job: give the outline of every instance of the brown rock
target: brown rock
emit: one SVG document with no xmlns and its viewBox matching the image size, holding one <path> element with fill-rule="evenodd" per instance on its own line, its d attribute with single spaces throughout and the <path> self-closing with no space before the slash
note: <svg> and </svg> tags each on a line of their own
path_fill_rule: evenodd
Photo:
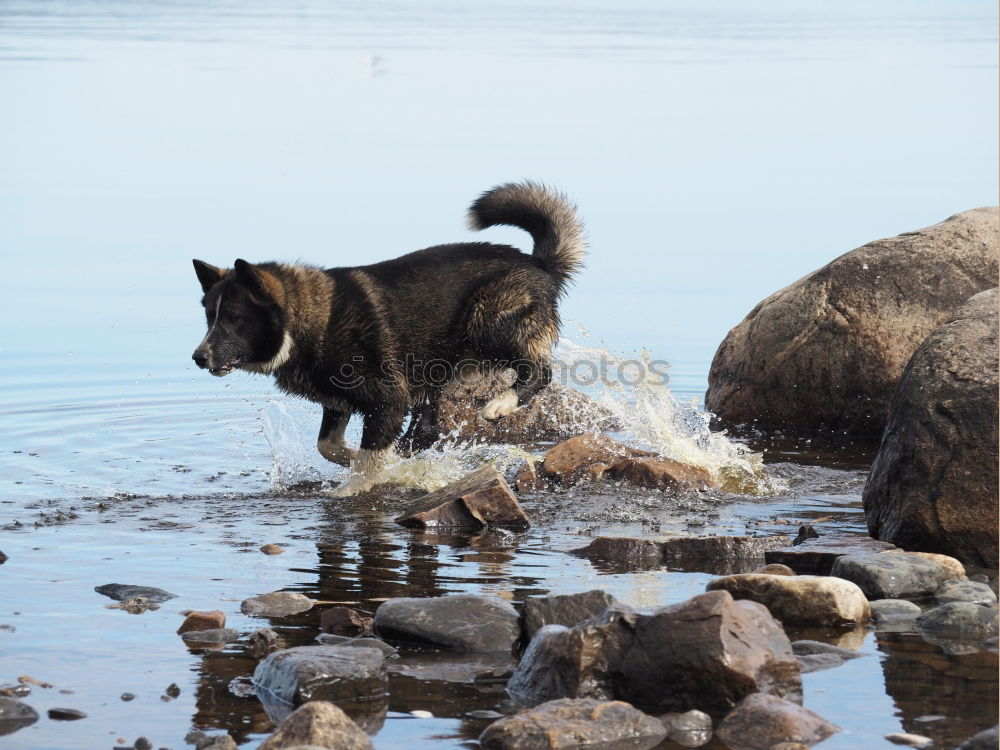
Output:
<svg viewBox="0 0 1000 750">
<path fill-rule="evenodd" d="M 786 565 L 779 563 L 773 563 L 769 564 L 766 564 L 750 572 L 764 574 L 773 575 L 796 576 L 796 572 Z"/>
<path fill-rule="evenodd" d="M 731 750 L 768 750 L 780 742 L 800 742 L 806 745 L 813 745 L 840 731 L 839 727 L 828 722 L 817 714 L 799 705 L 775 696 L 756 693 L 746 697 L 729 712 L 716 729 L 716 734 Z"/>
<path fill-rule="evenodd" d="M 606 608 L 620 604 L 614 597 L 600 590 L 594 590 L 577 594 L 553 595 L 542 597 L 530 597 L 525 599 L 520 618 L 523 639 L 527 643 L 539 629 L 547 625 L 555 624 L 572 627 L 601 614 Z"/>
<path fill-rule="evenodd" d="M 734 536 L 689 537 L 666 538 L 662 543 L 664 562 L 672 569 L 719 574 L 729 574 L 746 572 L 763 563 L 767 551 L 784 548 L 791 543 L 791 537 L 784 534 L 764 537 Z"/>
<path fill-rule="evenodd" d="M 356 609 L 344 606 L 335 606 L 322 611 L 320 618 L 320 628 L 322 632 L 353 637 L 358 636 L 364 637 L 373 635 L 374 620 L 373 616 Z"/>
<path fill-rule="evenodd" d="M 455 434 L 460 441 L 474 439 L 491 443 L 518 444 L 564 440 L 580 433 L 614 430 L 619 427 L 613 415 L 587 395 L 554 382 L 541 391 L 531 403 L 496 421 L 486 420 L 478 413 L 484 403 L 510 386 L 513 381 L 512 372 L 467 382 L 453 381 L 444 390 L 439 409 L 440 427 L 442 434 Z"/>
<path fill-rule="evenodd" d="M 728 576 L 714 580 L 707 585 L 707 590 L 726 590 L 736 599 L 748 599 L 766 606 L 772 615 L 786 625 L 832 626 L 863 623 L 871 617 L 869 602 L 860 588 L 849 581 L 833 577 L 769 575 L 752 573 Z"/>
<path fill-rule="evenodd" d="M 558 444 L 547 451 L 542 464 L 542 471 L 549 478 L 565 483 L 569 483 L 600 478 L 611 467 L 626 458 L 639 457 L 654 457 L 653 453 L 632 448 L 603 434 L 589 433 L 573 437 Z"/>
<path fill-rule="evenodd" d="M 252 679 L 260 696 L 264 692 L 286 704 L 297 705 L 316 700 L 348 700 L 380 697 L 387 693 L 387 675 L 382 651 L 377 648 L 370 648 L 317 645 L 287 648 L 272 653 L 258 663 Z"/>
<path fill-rule="evenodd" d="M 535 463 L 527 462 L 519 468 L 514 480 L 514 489 L 519 493 L 526 493 L 546 490 L 551 488 L 551 484 L 542 474 L 540 470 Z"/>
<path fill-rule="evenodd" d="M 302 705 L 278 726 L 277 730 L 259 746 L 259 750 L 282 750 L 304 745 L 343 750 L 374 750 L 374 746 L 368 736 L 339 708 L 335 704 L 323 701 L 314 701 Z"/>
<path fill-rule="evenodd" d="M 276 555 L 283 554 L 284 549 L 278 545 L 269 543 L 261 546 L 259 551 L 264 554 L 269 555 Z"/>
<path fill-rule="evenodd" d="M 785 427 L 828 428 L 878 436 L 886 423 L 891 399 L 908 360 L 924 339 L 972 295 L 997 285 L 999 236 L 996 207 L 968 210 L 936 225 L 872 243 L 852 251 L 762 301 L 725 337 L 712 362 L 706 401 L 707 409 L 728 420 Z"/>
<path fill-rule="evenodd" d="M 311 609 L 314 602 L 303 594 L 292 592 L 277 591 L 246 599 L 241 604 L 241 612 L 249 616 L 266 617 L 282 617 L 300 613 Z"/>
<path fill-rule="evenodd" d="M 896 550 L 895 545 L 860 535 L 826 535 L 816 539 L 808 539 L 798 545 L 767 551 L 764 556 L 766 564 L 777 563 L 786 565 L 799 574 L 822 575 L 830 575 L 835 561 L 843 555 Z"/>
<path fill-rule="evenodd" d="M 619 701 L 604 702 L 591 699 L 562 699 L 546 703 L 533 709 L 500 719 L 487 727 L 479 738 L 480 745 L 489 750 L 568 750 L 572 748 L 625 748 L 644 750 L 658 745 L 668 733 L 660 721 L 643 713 L 630 705 Z"/>
<path fill-rule="evenodd" d="M 507 685 L 508 692 L 521 702 L 532 704 L 563 697 L 587 697 L 624 700 L 649 711 L 726 710 L 751 692 L 766 692 L 798 700 L 801 696 L 801 682 L 798 665 L 785 632 L 764 607 L 751 601 L 735 601 L 726 591 L 715 591 L 648 614 L 639 614 L 622 607 L 612 607 L 593 619 L 571 629 L 549 624 L 535 635 Z"/>
<path fill-rule="evenodd" d="M 635 486 L 651 489 L 673 489 L 680 485 L 702 487 L 717 486 L 709 472 L 701 467 L 690 466 L 664 457 L 636 457 L 620 460 L 612 466 L 609 473 L 613 478 L 621 480 Z"/>
<path fill-rule="evenodd" d="M 872 535 L 909 549 L 950 554 L 965 563 L 988 567 L 998 566 L 998 343 L 998 289 L 992 289 L 974 296 L 921 343 L 907 366 L 894 397 L 882 443 L 874 461 L 863 494 L 867 524 Z"/>
<path fill-rule="evenodd" d="M 176 632 L 180 634 L 191 631 L 220 629 L 225 627 L 226 617 L 222 611 L 214 610 L 216 611 L 195 611 L 188 613 L 185 619 Z"/>
<path fill-rule="evenodd" d="M 664 559 L 662 543 L 655 540 L 635 538 L 609 537 L 597 537 L 584 547 L 571 551 L 572 554 L 588 558 L 593 562 L 608 563 L 613 570 L 622 571 L 657 568 L 663 565 Z"/>
<path fill-rule="evenodd" d="M 410 527 L 475 527 L 496 526 L 514 528 L 527 528 L 530 524 L 506 481 L 492 464 L 475 471 L 459 480 L 426 495 L 419 499 L 396 519 L 396 523 Z"/>
</svg>

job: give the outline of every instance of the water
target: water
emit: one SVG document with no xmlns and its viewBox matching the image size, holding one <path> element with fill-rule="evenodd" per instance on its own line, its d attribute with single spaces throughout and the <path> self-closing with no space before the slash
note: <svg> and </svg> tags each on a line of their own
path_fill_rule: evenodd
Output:
<svg viewBox="0 0 1000 750">
<path fill-rule="evenodd" d="M 744 444 L 709 434 L 697 407 L 714 347 L 758 300 L 850 248 L 996 201 L 997 123 L 996 7 L 987 2 L 697 3 L 218 3 L 7 0 L 0 10 L 0 241 L 5 273 L 0 276 L 0 548 L 9 555 L 0 585 L 0 634 L 0 684 L 27 673 L 55 684 L 28 698 L 39 711 L 62 704 L 89 712 L 72 726 L 44 719 L 0 744 L 35 748 L 102 747 L 148 734 L 158 746 L 181 747 L 188 728 L 224 729 L 251 747 L 271 726 L 258 701 L 229 694 L 227 684 L 254 667 L 237 645 L 218 652 L 189 652 L 174 634 L 182 608 L 224 609 L 241 632 L 266 624 L 238 615 L 242 598 L 278 588 L 372 608 L 385 597 L 470 591 L 521 601 L 528 595 L 602 588 L 639 607 L 679 601 L 703 590 L 705 573 L 603 570 L 568 554 L 594 534 L 781 533 L 818 517 L 821 530 L 863 531 L 859 500 L 871 447 L 764 440 Z M 401 530 L 391 520 L 415 491 L 391 490 L 363 503 L 330 500 L 324 490 L 341 476 L 314 453 L 317 407 L 277 396 L 265 379 L 239 373 L 220 381 L 195 370 L 189 358 L 204 326 L 190 257 L 228 265 L 236 257 L 360 265 L 438 242 L 483 239 L 527 245 L 517 230 L 465 231 L 463 209 L 483 188 L 522 176 L 545 180 L 579 202 L 592 246 L 586 269 L 564 303 L 566 348 L 670 362 L 670 389 L 590 390 L 626 420 L 633 441 L 754 480 L 739 489 L 666 499 L 654 493 L 578 492 L 526 498 L 533 526 L 527 533 L 437 536 Z M 806 677 L 806 704 L 845 729 L 824 748 L 882 747 L 888 731 L 928 733 L 946 747 L 996 720 L 995 658 L 946 656 L 917 638 L 860 632 L 812 635 L 833 641 L 850 637 L 868 657 Z M 482 730 L 463 713 L 496 705 L 500 696 L 448 678 L 446 660 L 408 652 L 396 667 L 378 747 L 457 747 Z M 489 457 L 517 461 L 520 449 L 470 448 L 396 467 L 432 486 Z M 162 586 L 180 597 L 142 616 L 108 609 L 92 587 L 113 581 Z M 315 612 L 272 624 L 292 644 L 312 640 Z M 288 550 L 273 559 L 255 551 L 265 541 Z M 159 699 L 171 681 L 183 690 L 174 702 Z M 413 709 L 431 710 L 434 720 L 408 717 Z M 925 725 L 916 718 L 939 713 L 948 718 Z"/>
</svg>

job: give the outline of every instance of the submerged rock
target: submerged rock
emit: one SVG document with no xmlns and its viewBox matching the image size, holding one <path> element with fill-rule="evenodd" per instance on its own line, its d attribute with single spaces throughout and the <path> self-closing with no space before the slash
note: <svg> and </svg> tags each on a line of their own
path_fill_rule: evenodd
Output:
<svg viewBox="0 0 1000 750">
<path fill-rule="evenodd" d="M 762 691 L 799 699 L 802 690 L 798 666 L 785 632 L 763 606 L 749 601 L 735 601 L 727 591 L 713 591 L 648 614 L 640 614 L 623 607 L 612 607 L 593 619 L 570 629 L 557 625 L 548 625 L 534 636 L 506 688 L 521 703 L 534 704 L 561 697 L 587 697 L 625 700 L 650 711 L 726 710 L 749 693 Z"/>
<path fill-rule="evenodd" d="M 893 394 L 911 356 L 924 339 L 972 295 L 995 286 L 998 272 L 997 208 L 987 207 L 964 212 L 933 226 L 867 244 L 843 255 L 762 301 L 726 337 L 715 354 L 708 377 L 706 409 L 728 420 L 778 427 L 825 428 L 878 436 L 886 423 Z"/>
<path fill-rule="evenodd" d="M 989 567 L 998 566 L 998 343 L 998 290 L 994 288 L 973 297 L 921 343 L 907 366 L 893 400 L 883 440 L 874 461 L 863 494 L 867 524 L 872 535 L 912 549 L 948 553 L 966 563 Z"/>
<path fill-rule="evenodd" d="M 279 700 L 296 706 L 314 700 L 331 701 L 381 696 L 387 692 L 387 675 L 382 652 L 375 648 L 347 648 L 340 646 L 301 646 L 272 653 L 257 665 L 252 679 L 258 691 L 266 691 Z"/>
<path fill-rule="evenodd" d="M 933 560 L 899 551 L 892 551 L 875 554 L 853 554 L 840 557 L 833 566 L 832 575 L 853 582 L 858 585 L 869 599 L 913 598 L 933 594 L 942 582 L 948 579 L 949 574 L 942 566 Z"/>
<path fill-rule="evenodd" d="M 307 611 L 313 607 L 314 602 L 303 594 L 280 591 L 276 591 L 246 599 L 241 604 L 241 612 L 246 615 L 256 617 L 284 617 Z"/>
<path fill-rule="evenodd" d="M 191 647 L 199 647 L 211 645 L 224 645 L 239 640 L 240 634 L 236 630 L 225 628 L 214 628 L 212 629 L 207 629 L 188 631 L 181 634 L 181 638 Z"/>
<path fill-rule="evenodd" d="M 813 745 L 840 731 L 840 728 L 827 721 L 817 714 L 797 704 L 772 695 L 756 693 L 746 697 L 729 712 L 716 729 L 716 736 L 733 750 L 768 750 L 780 742 L 800 742 L 806 745 Z"/>
<path fill-rule="evenodd" d="M 642 456 L 623 459 L 614 464 L 608 472 L 611 478 L 622 481 L 632 486 L 650 489 L 669 490 L 679 486 L 696 487 L 713 487 L 717 486 L 710 473 L 704 468 L 685 464 L 662 456 L 646 457 Z"/>
<path fill-rule="evenodd" d="M 561 750 L 565 748 L 585 748 L 597 750 L 612 750 L 625 747 L 636 750 L 646 750 L 659 744 L 666 735 L 666 730 L 660 721 L 623 702 L 586 699 L 562 699 L 545 703 L 537 707 L 499 720 L 488 726 L 479 737 L 480 746 L 489 750 Z"/>
<path fill-rule="evenodd" d="M 278 647 L 278 636 L 276 632 L 270 629 L 258 629 L 249 636 L 247 644 L 247 651 L 258 658 L 262 658 L 269 653 Z"/>
<path fill-rule="evenodd" d="M 398 649 L 384 642 L 372 637 L 352 637 L 342 636 L 326 633 L 321 633 L 316 637 L 316 641 L 322 645 L 350 647 L 351 648 L 375 648 L 383 653 L 386 658 L 398 655 Z"/>
<path fill-rule="evenodd" d="M 909 623 L 915 625 L 916 618 L 921 615 L 922 611 L 920 607 L 914 603 L 904 599 L 878 599 L 869 602 L 872 613 L 872 620 L 877 625 Z"/>
<path fill-rule="evenodd" d="M 273 733 L 259 746 L 258 750 L 287 750 L 299 746 L 311 746 L 341 750 L 375 750 L 371 740 L 338 706 L 325 701 L 312 701 L 304 704 L 282 722 Z"/>
<path fill-rule="evenodd" d="M 827 576 L 831 574 L 833 566 L 837 559 L 845 555 L 897 550 L 894 544 L 859 535 L 825 535 L 820 538 L 806 540 L 796 545 L 765 551 L 765 563 L 786 565 L 798 574 Z"/>
<path fill-rule="evenodd" d="M 782 534 L 770 537 L 726 536 L 702 537 L 679 537 L 656 540 L 641 538 L 597 537 L 584 547 L 570 552 L 594 561 L 610 562 L 624 569 L 649 569 L 666 565 L 671 568 L 692 572 L 706 572 L 719 574 L 740 573 L 754 569 L 763 561 L 767 551 L 786 547 L 791 538 Z"/>
<path fill-rule="evenodd" d="M 939 606 L 918 617 L 916 621 L 918 630 L 935 636 L 965 639 L 985 639 L 998 634 L 998 609 L 995 603 L 987 605 L 965 601 L 956 601 Z"/>
<path fill-rule="evenodd" d="M 996 750 L 1000 741 L 1000 725 L 994 725 L 993 727 L 985 729 L 971 737 L 955 749 L 957 750 Z"/>
<path fill-rule="evenodd" d="M 509 651 L 520 636 L 517 611 L 508 603 L 499 599 L 470 595 L 453 595 L 433 598 L 400 598 L 387 600 L 375 612 L 375 629 L 381 636 L 391 640 L 407 641 L 462 652 L 494 652 Z"/>
<path fill-rule="evenodd" d="M 347 606 L 335 606 L 321 611 L 320 622 L 320 629 L 325 633 L 337 635 L 354 637 L 359 636 L 368 636 L 373 635 L 374 619 L 371 614 Z"/>
<path fill-rule="evenodd" d="M 528 519 L 506 481 L 496 468 L 491 464 L 420 498 L 396 519 L 396 523 L 406 526 L 423 528 L 454 527 L 466 527 L 481 528 L 489 526 L 516 528 L 526 528 L 530 525 Z"/>
<path fill-rule="evenodd" d="M 0 696 L 0 736 L 11 734 L 24 727 L 35 723 L 39 718 L 38 713 L 30 706 L 13 697 Z"/>
<path fill-rule="evenodd" d="M 112 599 L 121 602 L 131 599 L 144 599 L 150 603 L 161 603 L 176 597 L 176 595 L 158 588 L 134 585 L 112 583 L 94 587 L 95 591 Z"/>
<path fill-rule="evenodd" d="M 225 614 L 222 611 L 216 610 L 214 611 L 194 611 L 187 614 L 184 621 L 178 629 L 176 634 L 183 634 L 190 631 L 215 629 L 224 628 L 226 620 Z"/>
<path fill-rule="evenodd" d="M 597 616 L 610 606 L 619 605 L 618 601 L 611 595 L 598 590 L 583 593 L 564 595 L 553 595 L 542 597 L 530 597 L 525 600 L 521 614 L 521 625 L 523 638 L 526 642 L 531 640 L 535 633 L 546 625 L 556 624 L 571 627 Z"/>
<path fill-rule="evenodd" d="M 823 626 L 862 623 L 870 618 L 870 609 L 867 599 L 859 587 L 851 582 L 837 578 L 805 575 L 798 576 L 776 576 L 749 573 L 724 577 L 714 580 L 707 585 L 706 590 L 726 590 L 736 599 L 747 599 L 765 605 L 773 616 L 785 624 Z"/>
</svg>

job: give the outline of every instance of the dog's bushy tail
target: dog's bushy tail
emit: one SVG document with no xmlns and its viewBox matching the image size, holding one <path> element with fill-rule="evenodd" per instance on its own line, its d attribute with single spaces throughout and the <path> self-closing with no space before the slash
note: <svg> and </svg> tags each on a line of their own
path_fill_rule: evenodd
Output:
<svg viewBox="0 0 1000 750">
<path fill-rule="evenodd" d="M 582 267 L 586 248 L 583 226 L 576 214 L 576 207 L 562 194 L 542 184 L 529 181 L 501 185 L 482 194 L 469 208 L 469 226 L 476 231 L 495 225 L 513 225 L 530 233 L 534 241 L 533 255 L 556 280 L 561 292 L 577 270 Z"/>
</svg>

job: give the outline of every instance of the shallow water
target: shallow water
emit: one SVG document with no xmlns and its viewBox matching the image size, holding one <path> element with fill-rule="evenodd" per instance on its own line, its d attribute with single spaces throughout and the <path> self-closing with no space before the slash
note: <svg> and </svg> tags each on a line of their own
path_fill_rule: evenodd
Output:
<svg viewBox="0 0 1000 750">
<path fill-rule="evenodd" d="M 862 242 L 934 223 L 959 210 L 996 202 L 996 7 L 988 2 L 637 3 L 173 3 L 14 0 L 0 4 L 0 241 L 5 271 L 0 280 L 0 548 L 11 558 L 0 570 L 0 633 L 0 686 L 25 673 L 55 684 L 26 699 L 43 714 L 52 705 L 84 709 L 89 718 L 72 724 L 43 720 L 0 741 L 4 747 L 103 748 L 146 734 L 157 746 L 180 748 L 190 728 L 226 730 L 251 747 L 271 726 L 258 700 L 231 695 L 227 684 L 254 668 L 238 644 L 217 652 L 189 651 L 175 634 L 180 609 L 223 609 L 241 632 L 272 624 L 290 644 L 312 642 L 316 612 L 269 624 L 239 615 L 241 599 L 278 588 L 370 608 L 386 597 L 467 591 L 508 598 L 603 588 L 636 607 L 677 602 L 701 591 L 710 576 L 693 571 L 608 569 L 567 554 L 596 534 L 785 533 L 815 518 L 820 531 L 864 531 L 859 497 L 872 447 L 747 434 L 736 441 L 711 435 L 697 407 L 713 351 L 729 327 L 769 293 Z M 521 176 L 544 179 L 578 200 L 592 242 L 588 267 L 565 301 L 567 347 L 670 362 L 669 390 L 611 393 L 633 441 L 717 466 L 752 464 L 757 494 L 701 493 L 672 498 L 614 488 L 525 498 L 532 529 L 522 534 L 438 535 L 402 530 L 391 521 L 413 492 L 392 489 L 361 501 L 332 500 L 324 490 L 342 475 L 314 454 L 317 408 L 277 396 L 266 380 L 239 373 L 220 381 L 195 370 L 189 359 L 203 326 L 191 256 L 226 265 L 236 257 L 357 265 L 439 242 L 484 238 L 526 246 L 518 231 L 464 232 L 462 210 L 482 189 Z M 859 632 L 805 635 L 847 641 L 868 655 L 834 670 L 805 675 L 806 705 L 845 729 L 823 748 L 884 747 L 886 731 L 927 733 L 944 747 L 996 721 L 996 656 L 947 656 L 916 636 Z M 395 666 L 378 748 L 466 746 L 483 727 L 463 714 L 501 705 L 502 696 L 454 678 L 469 671 L 441 655 L 407 652 Z M 161 586 L 179 597 L 139 616 L 112 609 L 92 588 L 110 581 Z M 493 454 L 453 450 L 410 463 L 435 482 Z M 267 541 L 287 548 L 276 558 L 256 552 Z M 159 699 L 172 681 L 182 688 L 176 701 Z"/>
</svg>

